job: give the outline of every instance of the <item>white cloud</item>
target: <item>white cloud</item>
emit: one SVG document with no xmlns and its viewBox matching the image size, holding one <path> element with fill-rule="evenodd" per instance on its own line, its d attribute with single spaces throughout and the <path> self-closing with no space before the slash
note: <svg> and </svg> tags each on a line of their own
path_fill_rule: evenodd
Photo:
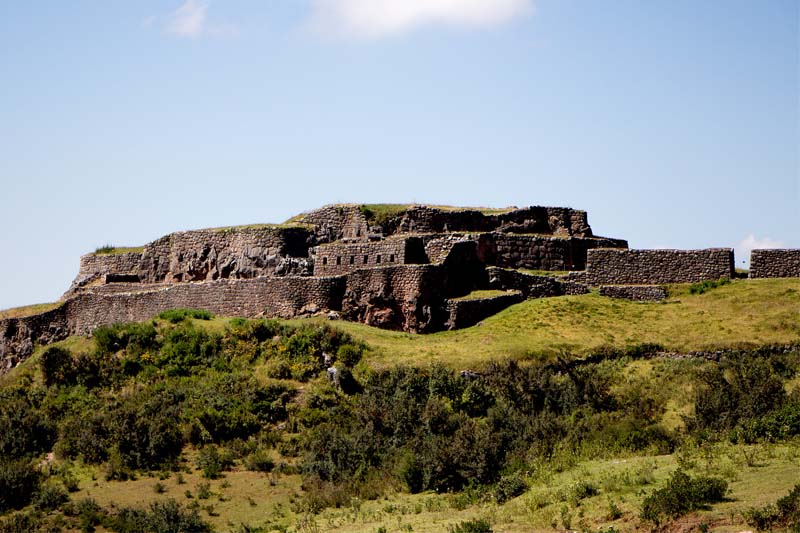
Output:
<svg viewBox="0 0 800 533">
<path fill-rule="evenodd" d="M 753 249 L 767 249 L 782 248 L 786 246 L 783 242 L 774 240 L 768 237 L 757 238 L 752 234 L 748 234 L 743 240 L 739 241 L 735 247 L 735 255 L 737 263 L 737 266 L 744 265 L 749 267 L 750 253 Z"/>
<path fill-rule="evenodd" d="M 174 11 L 169 17 L 169 21 L 166 27 L 166 32 L 183 37 L 197 37 L 203 33 L 205 25 L 208 7 L 208 2 L 201 0 L 186 0 L 183 4 Z"/>
<path fill-rule="evenodd" d="M 409 31 L 421 26 L 436 25 L 444 25 L 466 27 L 488 27 L 502 24 L 516 17 L 527 15 L 533 11 L 533 0 L 315 0 L 311 22 L 313 29 L 324 34 L 345 35 L 366 38 L 377 38 Z"/>
</svg>

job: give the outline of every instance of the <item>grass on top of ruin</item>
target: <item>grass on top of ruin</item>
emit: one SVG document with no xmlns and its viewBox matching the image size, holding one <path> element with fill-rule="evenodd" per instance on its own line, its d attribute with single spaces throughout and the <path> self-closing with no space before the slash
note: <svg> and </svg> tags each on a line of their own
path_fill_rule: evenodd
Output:
<svg viewBox="0 0 800 533">
<path fill-rule="evenodd" d="M 144 246 L 130 247 L 118 247 L 108 244 L 97 248 L 94 253 L 96 255 L 119 255 L 129 253 L 142 253 L 144 250 Z"/>
<path fill-rule="evenodd" d="M 23 318 L 52 310 L 60 306 L 62 302 L 54 302 L 52 303 L 45 303 L 28 305 L 4 310 L 0 310 L 0 320 L 14 318 Z"/>
<path fill-rule="evenodd" d="M 335 325 L 371 346 L 367 360 L 380 366 L 399 363 L 426 364 L 436 361 L 457 368 L 463 368 L 510 356 L 518 359 L 547 358 L 570 355 L 580 356 L 607 347 L 623 349 L 646 343 L 658 344 L 668 351 L 683 352 L 734 347 L 800 342 L 800 279 L 763 279 L 759 280 L 738 280 L 701 294 L 689 294 L 689 285 L 673 286 L 668 300 L 657 303 L 642 303 L 601 297 L 597 293 L 530 300 L 514 305 L 470 328 L 424 335 L 384 330 L 352 322 L 338 321 Z"/>
</svg>

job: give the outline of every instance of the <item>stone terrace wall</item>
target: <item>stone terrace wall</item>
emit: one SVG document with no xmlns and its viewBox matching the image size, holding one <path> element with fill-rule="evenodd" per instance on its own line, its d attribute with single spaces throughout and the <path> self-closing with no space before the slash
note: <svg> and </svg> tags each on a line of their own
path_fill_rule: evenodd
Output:
<svg viewBox="0 0 800 533">
<path fill-rule="evenodd" d="M 445 326 L 449 330 L 469 327 L 476 324 L 482 320 L 499 312 L 514 304 L 521 302 L 524 298 L 520 292 L 510 292 L 510 293 L 487 298 L 458 300 L 448 300 L 446 307 L 448 318 Z"/>
<path fill-rule="evenodd" d="M 591 285 L 623 285 L 681 283 L 689 283 L 733 277 L 734 271 L 733 249 L 677 250 L 664 249 L 648 250 L 592 249 L 588 251 L 585 281 Z"/>
<path fill-rule="evenodd" d="M 667 291 L 664 287 L 655 285 L 612 285 L 608 286 L 603 286 L 599 287 L 599 295 L 608 297 L 636 301 L 649 302 L 660 301 L 667 298 Z"/>
<path fill-rule="evenodd" d="M 337 310 L 341 308 L 345 285 L 344 277 L 288 277 L 264 277 L 247 280 L 221 280 L 199 283 L 186 283 L 163 285 L 143 290 L 120 293 L 87 290 L 79 293 L 65 301 L 61 307 L 35 316 L 0 321 L 0 359 L 13 362 L 32 353 L 34 343 L 46 344 L 76 334 L 86 334 L 101 326 L 119 322 L 144 321 L 168 309 L 183 308 L 205 309 L 219 315 L 253 317 L 262 315 L 266 316 L 288 318 L 325 309 Z"/>
<path fill-rule="evenodd" d="M 325 244 L 317 247 L 314 262 L 314 275 L 340 275 L 359 269 L 385 265 L 402 264 L 406 263 L 406 252 L 407 244 L 406 239 L 389 239 L 375 242 L 365 241 L 358 242 Z"/>
<path fill-rule="evenodd" d="M 345 279 L 337 277 L 314 278 L 308 277 L 263 277 L 250 280 L 219 280 L 210 282 L 173 284 L 161 288 L 135 292 L 110 294 L 88 292 L 80 294 L 66 302 L 68 320 L 72 334 L 85 334 L 100 326 L 114 323 L 146 320 L 166 310 L 178 308 L 204 309 L 219 315 L 252 317 L 261 315 L 288 318 L 296 316 L 304 311 L 315 312 L 321 309 L 340 309 Z"/>
<path fill-rule="evenodd" d="M 91 281 L 107 274 L 135 275 L 144 283 L 199 281 L 221 279 L 246 279 L 270 275 L 311 274 L 311 265 L 307 259 L 310 246 L 315 244 L 311 231 L 303 227 L 286 227 L 259 226 L 249 227 L 190 231 L 173 233 L 146 245 L 142 253 L 108 254 L 89 254 L 82 257 L 80 270 L 68 294 Z"/>
<path fill-rule="evenodd" d="M 754 249 L 751 253 L 749 278 L 769 278 L 800 277 L 800 249 Z"/>
<path fill-rule="evenodd" d="M 359 270 L 349 274 L 342 306 L 342 314 L 347 319 L 381 327 L 398 328 L 405 331 L 424 332 L 434 331 L 441 328 L 444 321 L 442 314 L 445 296 L 442 291 L 445 274 L 444 267 L 437 265 L 399 265 Z"/>
</svg>

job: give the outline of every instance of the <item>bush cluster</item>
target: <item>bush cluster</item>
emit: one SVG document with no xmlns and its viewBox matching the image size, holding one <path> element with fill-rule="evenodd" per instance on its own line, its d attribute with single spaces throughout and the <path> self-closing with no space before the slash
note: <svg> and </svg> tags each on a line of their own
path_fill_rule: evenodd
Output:
<svg viewBox="0 0 800 533">
<path fill-rule="evenodd" d="M 642 504 L 641 517 L 658 525 L 665 518 L 674 519 L 697 509 L 701 509 L 708 504 L 722 501 L 727 491 L 727 482 L 722 479 L 710 477 L 702 477 L 692 478 L 683 471 L 679 470 L 673 474 L 664 487 L 653 492 L 645 498 Z"/>
</svg>

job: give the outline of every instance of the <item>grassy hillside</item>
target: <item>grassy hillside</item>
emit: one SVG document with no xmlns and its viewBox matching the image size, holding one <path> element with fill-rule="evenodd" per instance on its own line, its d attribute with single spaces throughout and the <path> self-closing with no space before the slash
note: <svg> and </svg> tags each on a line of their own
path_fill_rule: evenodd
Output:
<svg viewBox="0 0 800 533">
<path fill-rule="evenodd" d="M 690 294 L 688 284 L 672 287 L 669 300 L 658 303 L 642 303 L 611 299 L 594 294 L 531 300 L 515 305 L 471 328 L 428 335 L 418 335 L 382 330 L 355 323 L 339 322 L 337 327 L 365 341 L 371 348 L 371 361 L 378 364 L 442 362 L 455 367 L 464 367 L 506 356 L 522 359 L 537 359 L 566 354 L 583 355 L 602 347 L 621 349 L 645 343 L 656 343 L 671 351 L 681 352 L 739 346 L 795 342 L 800 339 L 800 279 L 738 280 L 701 294 Z"/>
<path fill-rule="evenodd" d="M 523 302 L 470 329 L 419 336 L 318 319 L 281 321 L 231 319 L 193 310 L 172 310 L 149 322 L 100 328 L 91 338 L 76 337 L 42 348 L 0 381 L 0 531 L 171 531 L 414 532 L 645 531 L 700 531 L 785 530 L 800 519 L 800 487 L 791 492 L 800 479 L 800 351 L 782 346 L 800 340 L 800 279 L 733 282 L 697 295 L 686 286 L 673 287 L 669 302 L 641 304 L 588 295 Z M 716 360 L 688 357 L 643 357 L 636 345 L 655 342 L 677 352 L 733 346 Z M 339 369 L 334 384 L 325 372 L 330 363 Z M 479 371 L 462 377 L 462 368 Z M 725 493 L 702 492 L 711 486 Z"/>
</svg>

